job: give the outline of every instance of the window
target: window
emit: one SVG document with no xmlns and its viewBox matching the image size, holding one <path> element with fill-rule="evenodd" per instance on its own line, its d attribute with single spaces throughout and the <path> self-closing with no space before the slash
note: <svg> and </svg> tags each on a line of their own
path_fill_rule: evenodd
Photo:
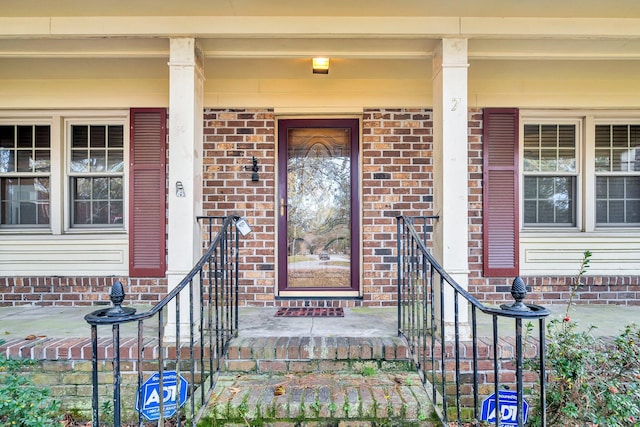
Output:
<svg viewBox="0 0 640 427">
<path fill-rule="evenodd" d="M 15 113 L 0 118 L 0 229 L 4 233 L 23 232 L 59 235 L 71 232 L 125 230 L 125 213 L 128 205 L 125 198 L 127 178 L 125 164 L 129 146 L 128 137 L 127 114 L 75 113 L 67 115 L 63 112 L 57 113 L 32 112 L 19 115 Z"/>
<path fill-rule="evenodd" d="M 70 181 L 71 227 L 112 226 L 122 227 L 124 207 L 123 183 L 124 177 L 124 132 L 123 125 L 71 125 L 69 176 Z"/>
<path fill-rule="evenodd" d="M 26 228 L 40 228 L 49 226 L 51 157 L 50 125 L 0 125 L 0 227 L 5 228 L 19 227 Z"/>
<path fill-rule="evenodd" d="M 523 179 L 524 199 L 524 210 L 523 214 L 525 226 L 576 226 L 576 214 L 577 152 L 576 148 L 577 132 L 575 124 L 524 124 L 524 175 Z"/>
<path fill-rule="evenodd" d="M 532 231 L 538 228 L 571 228 L 586 232 L 624 228 L 640 227 L 640 119 L 636 116 L 622 117 L 614 112 L 587 112 L 583 115 L 566 112 L 553 113 L 537 111 L 522 112 L 521 137 L 522 144 L 521 153 L 522 227 Z"/>
<path fill-rule="evenodd" d="M 596 225 L 601 226 L 640 226 L 640 125 L 622 124 L 596 124 L 595 129 L 596 218 Z"/>
</svg>

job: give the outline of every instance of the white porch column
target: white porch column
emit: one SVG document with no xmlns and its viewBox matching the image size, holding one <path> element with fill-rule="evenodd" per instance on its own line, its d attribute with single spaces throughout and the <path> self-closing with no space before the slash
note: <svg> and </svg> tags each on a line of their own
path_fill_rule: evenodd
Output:
<svg viewBox="0 0 640 427">
<path fill-rule="evenodd" d="M 433 57 L 433 116 L 434 194 L 434 212 L 441 217 L 434 224 L 434 255 L 448 273 L 463 287 L 467 288 L 469 268 L 468 263 L 468 112 L 467 77 L 468 60 L 467 53 L 467 39 L 454 38 L 442 40 Z M 444 308 L 446 336 L 455 333 L 450 326 L 454 319 L 454 309 L 453 292 L 445 292 Z M 459 308 L 460 320 L 468 325 L 467 304 L 461 300 Z M 440 311 L 438 303 L 435 310 Z"/>
<path fill-rule="evenodd" d="M 194 38 L 172 38 L 170 42 L 170 60 L 169 64 L 170 78 L 169 103 L 168 218 L 168 290 L 174 289 L 193 267 L 202 255 L 200 229 L 195 217 L 202 214 L 202 180 L 204 65 L 203 55 L 199 49 Z M 181 337 L 189 332 L 189 297 L 188 288 L 181 294 L 180 309 L 180 317 Z M 168 309 L 166 335 L 175 335 L 175 304 Z M 194 289 L 194 298 L 199 302 L 200 296 L 199 289 Z M 199 315 L 199 305 L 196 305 L 196 315 Z"/>
</svg>

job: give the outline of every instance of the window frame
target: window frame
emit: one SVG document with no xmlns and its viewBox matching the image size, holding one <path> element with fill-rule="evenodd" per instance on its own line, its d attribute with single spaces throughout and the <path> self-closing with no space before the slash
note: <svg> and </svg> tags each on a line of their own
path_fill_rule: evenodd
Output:
<svg viewBox="0 0 640 427">
<path fill-rule="evenodd" d="M 583 182 L 584 166 L 582 161 L 584 140 L 583 121 L 578 115 L 553 115 L 548 112 L 532 114 L 521 110 L 519 125 L 519 185 L 520 198 L 519 202 L 520 216 L 520 229 L 524 232 L 539 232 L 578 231 L 582 228 L 583 220 Z M 525 224 L 524 206 L 525 194 L 524 181 L 526 176 L 541 176 L 556 177 L 575 176 L 575 225 L 570 225 L 546 223 L 542 224 Z M 525 156 L 524 131 L 525 125 L 570 125 L 575 126 L 575 172 L 565 172 L 525 171 Z"/>
<path fill-rule="evenodd" d="M 94 118 L 96 117 L 77 119 L 72 117 L 65 118 L 64 147 L 65 154 L 64 171 L 64 181 L 65 195 L 63 199 L 65 216 L 65 233 L 74 233 L 80 231 L 98 231 L 102 232 L 115 231 L 125 231 L 125 225 L 128 215 L 127 191 L 128 187 L 128 163 L 129 141 L 128 116 L 120 119 L 108 118 Z M 122 192 L 123 204 L 122 209 L 123 221 L 119 224 L 111 225 L 105 224 L 95 225 L 73 224 L 73 190 L 72 181 L 74 178 L 89 177 L 118 177 L 122 176 Z M 86 126 L 90 129 L 91 126 L 122 126 L 123 132 L 123 145 L 122 149 L 123 159 L 123 167 L 121 172 L 117 173 L 105 171 L 100 173 L 92 172 L 85 172 L 79 173 L 71 171 L 73 153 L 72 140 L 72 130 L 73 126 Z"/>
<path fill-rule="evenodd" d="M 93 110 L 81 111 L 67 110 L 45 111 L 3 111 L 0 115 L 0 125 L 45 125 L 50 127 L 50 171 L 49 175 L 50 185 L 50 209 L 49 226 L 37 227 L 14 225 L 7 227 L 0 227 L 0 235 L 28 235 L 39 236 L 86 235 L 124 235 L 128 233 L 129 213 L 129 189 L 130 113 L 128 109 L 119 109 L 115 110 Z M 112 226 L 105 227 L 101 226 L 77 228 L 71 226 L 71 201 L 72 191 L 70 183 L 71 139 L 71 124 L 90 125 L 121 125 L 123 129 L 123 168 L 122 172 L 123 182 L 123 222 L 116 227 Z"/>
<path fill-rule="evenodd" d="M 37 126 L 47 126 L 49 130 L 49 172 L 43 172 L 32 171 L 28 172 L 21 172 L 17 171 L 2 173 L 3 178 L 11 176 L 17 178 L 26 178 L 30 179 L 45 178 L 49 179 L 49 210 L 52 211 L 52 182 L 54 174 L 53 169 L 53 132 L 53 127 L 50 121 L 44 120 L 41 118 L 34 118 L 33 120 L 28 118 L 11 119 L 4 117 L 0 117 L 0 126 L 14 126 L 16 129 L 21 126 L 29 126 L 35 128 Z M 0 233 L 11 233 L 17 231 L 29 233 L 46 233 L 50 232 L 52 219 L 50 213 L 49 218 L 49 224 L 0 224 Z"/>
<path fill-rule="evenodd" d="M 640 227 L 634 226 L 610 226 L 596 225 L 596 202 L 595 183 L 596 179 L 595 162 L 595 125 L 640 124 L 640 111 L 611 110 L 607 111 L 583 110 L 520 110 L 519 120 L 519 164 L 520 168 L 519 181 L 520 196 L 519 201 L 520 223 L 521 237 L 540 236 L 550 233 L 572 235 L 576 233 L 593 233 L 597 234 L 608 233 L 614 235 L 640 234 Z M 524 226 L 524 124 L 563 124 L 572 122 L 578 124 L 576 131 L 577 180 L 576 185 L 577 198 L 576 203 L 576 227 L 564 227 Z"/>
<path fill-rule="evenodd" d="M 618 177 L 640 177 L 640 171 L 596 171 L 595 164 L 595 131 L 597 126 L 601 125 L 614 126 L 619 125 L 632 126 L 630 125 L 640 126 L 640 117 L 616 118 L 597 117 L 596 116 L 593 121 L 593 171 L 594 204 L 593 205 L 594 229 L 606 231 L 629 230 L 636 230 L 640 232 L 640 225 L 621 225 L 613 223 L 611 224 L 598 224 L 597 221 L 596 203 L 595 194 L 597 187 L 596 181 L 599 176 Z"/>
</svg>

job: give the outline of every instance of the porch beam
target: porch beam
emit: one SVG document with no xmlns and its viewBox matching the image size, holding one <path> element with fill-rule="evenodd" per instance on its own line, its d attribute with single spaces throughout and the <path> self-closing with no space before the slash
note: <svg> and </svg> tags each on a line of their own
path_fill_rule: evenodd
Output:
<svg viewBox="0 0 640 427">
<path fill-rule="evenodd" d="M 326 38 L 358 36 L 363 37 L 406 36 L 440 38 L 460 37 L 469 38 L 498 37 L 515 38 L 584 38 L 588 39 L 609 38 L 640 38 L 640 18 L 550 17 L 477 17 L 449 16 L 388 17 L 372 16 L 346 17 L 312 16 L 90 16 L 61 17 L 0 17 L 0 37 L 63 37 L 94 36 L 107 37 L 111 36 L 188 37 L 313 37 Z"/>
</svg>

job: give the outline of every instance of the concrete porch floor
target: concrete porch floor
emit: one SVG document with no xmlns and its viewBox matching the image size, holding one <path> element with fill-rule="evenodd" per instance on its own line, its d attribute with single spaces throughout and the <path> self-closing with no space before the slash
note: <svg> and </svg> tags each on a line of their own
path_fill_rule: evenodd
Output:
<svg viewBox="0 0 640 427">
<path fill-rule="evenodd" d="M 239 311 L 239 335 L 245 337 L 292 336 L 392 337 L 397 335 L 397 309 L 392 307 L 386 308 L 345 308 L 345 317 L 333 318 L 324 318 L 320 317 L 308 318 L 301 317 L 293 318 L 275 317 L 276 308 L 241 307 Z M 26 305 L 24 306 L 0 307 L 0 339 L 9 340 L 34 335 L 38 337 L 53 337 L 90 337 L 90 329 L 83 316 L 101 307 L 47 307 Z M 571 308 L 569 316 L 578 323 L 580 329 L 596 326 L 593 331 L 594 335 L 615 335 L 626 325 L 633 322 L 640 323 L 640 306 L 588 305 L 578 305 Z M 479 335 L 490 336 L 491 318 L 478 313 Z M 549 319 L 562 319 L 565 315 L 566 305 L 553 305 L 547 307 L 551 312 Z M 506 319 L 499 322 L 499 333 L 504 336 L 513 334 L 513 320 Z M 122 336 L 134 336 L 136 331 L 135 324 L 123 326 L 121 330 Z M 150 308 L 143 306 L 137 308 L 139 313 Z M 151 332 L 148 327 L 154 327 L 151 323 L 145 325 L 147 333 Z"/>
</svg>

